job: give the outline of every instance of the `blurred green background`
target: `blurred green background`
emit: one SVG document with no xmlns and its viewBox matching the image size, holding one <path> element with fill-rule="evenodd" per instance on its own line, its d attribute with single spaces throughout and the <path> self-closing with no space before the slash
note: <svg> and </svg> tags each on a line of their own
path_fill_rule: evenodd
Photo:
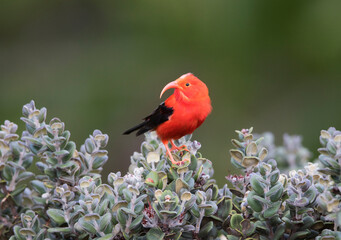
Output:
<svg viewBox="0 0 341 240">
<path fill-rule="evenodd" d="M 164 85 L 185 73 L 192 72 L 208 85 L 213 105 L 213 111 L 206 121 L 194 134 L 194 138 L 202 143 L 202 154 L 213 161 L 217 180 L 220 185 L 226 182 L 223 177 L 234 172 L 230 164 L 228 150 L 231 146 L 230 139 L 236 136 L 233 130 L 254 126 L 256 132 L 273 131 L 276 136 L 276 144 L 281 144 L 283 132 L 304 135 L 303 143 L 316 155 L 316 149 L 319 145 L 319 131 L 330 126 L 341 128 L 340 94 L 341 80 L 341 1 L 227 1 L 188 1 L 58 1 L 33 0 L 29 1 L 1 1 L 0 13 L 0 121 L 8 119 L 19 124 L 21 131 L 24 127 L 20 119 L 22 105 L 34 99 L 38 108 L 45 106 L 48 110 L 48 119 L 59 116 L 65 123 L 78 147 L 96 127 L 109 135 L 109 161 L 106 165 L 104 177 L 111 171 L 126 172 L 133 152 L 139 150 L 143 137 L 123 136 L 122 132 L 137 123 L 160 103 L 159 94 Z"/>
</svg>

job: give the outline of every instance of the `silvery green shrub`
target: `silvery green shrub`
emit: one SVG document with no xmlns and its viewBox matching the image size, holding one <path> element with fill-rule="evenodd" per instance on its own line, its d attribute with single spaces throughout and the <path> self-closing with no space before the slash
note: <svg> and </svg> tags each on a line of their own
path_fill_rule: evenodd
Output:
<svg viewBox="0 0 341 240">
<path fill-rule="evenodd" d="M 179 239 L 221 239 L 340 239 L 341 212 L 340 207 L 341 190 L 340 183 L 341 133 L 333 128 L 321 131 L 320 140 L 321 144 L 319 160 L 315 163 L 308 162 L 311 153 L 301 145 L 301 137 L 285 135 L 283 146 L 275 147 L 272 134 L 252 135 L 253 128 L 237 131 L 238 139 L 231 140 L 234 148 L 230 150 L 232 164 L 240 170 L 242 174 L 227 177 L 228 183 L 220 189 L 213 177 L 214 169 L 211 161 L 203 157 L 199 151 L 200 143 L 191 140 L 191 136 L 186 136 L 176 141 L 176 145 L 185 145 L 189 151 L 174 152 L 174 159 L 191 159 L 180 166 L 171 166 L 164 147 L 153 132 L 146 134 L 140 150 L 132 155 L 128 174 L 110 173 L 107 177 L 100 174 L 108 158 L 108 153 L 105 149 L 109 139 L 107 135 L 98 130 L 94 131 L 78 149 L 71 139 L 71 135 L 61 120 L 57 118 L 47 121 L 45 108 L 37 109 L 33 101 L 23 106 L 23 118 L 26 128 L 20 137 L 17 131 L 17 125 L 9 121 L 5 121 L 0 130 L 0 239 L 22 240 L 57 239 L 134 239 L 138 240 Z"/>
</svg>

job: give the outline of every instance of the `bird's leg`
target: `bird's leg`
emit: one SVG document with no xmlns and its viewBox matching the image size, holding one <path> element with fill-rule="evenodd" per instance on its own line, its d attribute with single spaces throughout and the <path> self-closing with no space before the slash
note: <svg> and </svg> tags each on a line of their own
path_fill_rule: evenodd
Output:
<svg viewBox="0 0 341 240">
<path fill-rule="evenodd" d="M 173 165 L 174 164 L 178 164 L 178 162 L 174 160 L 170 150 L 168 146 L 168 141 L 162 141 L 166 149 L 168 155 Z"/>
<path fill-rule="evenodd" d="M 185 145 L 179 146 L 181 147 L 176 146 L 172 140 L 170 140 L 170 142 L 172 146 L 173 147 L 169 150 L 171 151 L 175 151 L 176 149 L 176 151 L 183 150 L 189 152 L 189 151 Z"/>
<path fill-rule="evenodd" d="M 173 164 L 177 165 L 181 165 L 185 162 L 183 161 L 175 161 L 171 153 L 171 151 L 168 146 L 168 141 L 162 141 L 166 149 L 168 155 L 172 163 Z M 172 146 L 174 144 L 173 142 Z"/>
</svg>

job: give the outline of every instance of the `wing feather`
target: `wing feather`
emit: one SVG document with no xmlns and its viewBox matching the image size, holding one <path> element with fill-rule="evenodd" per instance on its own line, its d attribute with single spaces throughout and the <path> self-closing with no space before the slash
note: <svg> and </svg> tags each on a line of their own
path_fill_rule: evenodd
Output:
<svg viewBox="0 0 341 240">
<path fill-rule="evenodd" d="M 129 134 L 137 130 L 136 136 L 138 136 L 142 134 L 151 130 L 153 130 L 161 124 L 169 120 L 169 118 L 173 113 L 173 108 L 171 107 L 167 107 L 163 101 L 149 116 L 148 116 L 144 118 L 144 122 L 140 123 L 140 124 L 133 127 L 124 132 L 123 134 Z"/>
</svg>

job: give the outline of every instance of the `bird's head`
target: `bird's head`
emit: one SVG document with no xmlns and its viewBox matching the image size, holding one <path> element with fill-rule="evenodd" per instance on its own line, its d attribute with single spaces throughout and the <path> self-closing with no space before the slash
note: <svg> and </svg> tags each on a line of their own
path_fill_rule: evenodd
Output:
<svg viewBox="0 0 341 240">
<path fill-rule="evenodd" d="M 188 73 L 181 76 L 181 77 L 174 81 L 167 84 L 163 89 L 160 95 L 160 99 L 164 93 L 165 92 L 170 89 L 172 88 L 176 89 L 174 91 L 175 96 L 180 98 L 184 100 L 184 101 L 193 100 L 197 100 L 207 98 L 209 97 L 208 93 L 208 89 L 205 83 L 204 83 L 191 73 Z"/>
</svg>

